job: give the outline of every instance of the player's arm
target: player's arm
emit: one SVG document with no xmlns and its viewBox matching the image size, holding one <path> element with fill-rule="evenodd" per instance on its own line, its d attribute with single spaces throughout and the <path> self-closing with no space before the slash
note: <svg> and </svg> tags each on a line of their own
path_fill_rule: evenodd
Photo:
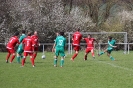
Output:
<svg viewBox="0 0 133 88">
<path fill-rule="evenodd" d="M 55 48 L 56 44 L 54 43 L 52 50 L 53 53 L 55 50 Z"/>
<path fill-rule="evenodd" d="M 108 43 L 111 47 L 116 48 L 118 46 L 113 46 L 113 45 L 109 43 L 109 40 Z"/>
</svg>

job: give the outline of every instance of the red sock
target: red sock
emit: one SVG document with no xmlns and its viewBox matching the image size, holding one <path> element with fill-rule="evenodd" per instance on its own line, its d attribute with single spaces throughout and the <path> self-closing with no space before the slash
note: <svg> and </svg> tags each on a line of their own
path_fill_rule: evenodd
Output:
<svg viewBox="0 0 133 88">
<path fill-rule="evenodd" d="M 22 61 L 22 66 L 24 66 L 25 60 L 27 58 L 23 58 Z"/>
<path fill-rule="evenodd" d="M 34 58 L 29 59 L 31 60 L 32 65 L 34 65 Z"/>
<path fill-rule="evenodd" d="M 15 56 L 16 55 L 12 55 L 10 62 L 12 62 L 14 60 Z"/>
<path fill-rule="evenodd" d="M 75 57 L 79 54 L 75 53 L 72 57 L 73 61 L 75 58 Z"/>
<path fill-rule="evenodd" d="M 6 59 L 7 60 L 8 60 L 11 54 L 9 53 L 8 52 Z"/>
<path fill-rule="evenodd" d="M 37 53 L 33 54 L 33 59 L 35 59 L 37 55 Z"/>
</svg>

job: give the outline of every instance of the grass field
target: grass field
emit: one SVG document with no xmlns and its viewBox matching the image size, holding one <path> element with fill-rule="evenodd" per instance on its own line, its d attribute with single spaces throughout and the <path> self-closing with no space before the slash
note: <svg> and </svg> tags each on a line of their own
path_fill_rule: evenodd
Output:
<svg viewBox="0 0 133 88">
<path fill-rule="evenodd" d="M 83 60 L 84 54 L 84 52 L 80 52 L 74 62 L 70 61 L 71 55 L 67 55 L 65 59 L 65 63 L 63 68 L 60 68 L 59 64 L 58 62 L 58 67 L 54 67 L 53 64 L 53 56 L 54 54 L 50 52 L 46 52 L 45 55 L 46 55 L 46 59 L 41 59 L 41 57 L 42 53 L 38 53 L 38 55 L 35 62 L 36 67 L 33 68 L 28 57 L 27 58 L 25 65 L 25 67 L 21 67 L 20 68 L 21 64 L 16 63 L 16 59 L 14 59 L 14 63 L 10 64 L 11 63 L 5 63 L 5 57 L 7 53 L 0 53 L 0 88 L 133 88 L 133 52 L 130 52 L 130 54 L 123 54 L 122 51 L 115 51 L 111 54 L 115 57 L 116 61 L 111 61 L 105 54 L 99 57 L 97 55 L 95 59 L 92 59 L 91 54 L 88 55 L 88 60 L 86 61 Z M 60 58 L 58 61 L 59 62 Z"/>
</svg>

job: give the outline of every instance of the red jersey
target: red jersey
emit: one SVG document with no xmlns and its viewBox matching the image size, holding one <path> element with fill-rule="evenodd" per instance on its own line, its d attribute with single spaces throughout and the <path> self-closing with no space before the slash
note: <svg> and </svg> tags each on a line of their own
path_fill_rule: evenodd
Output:
<svg viewBox="0 0 133 88">
<path fill-rule="evenodd" d="M 39 45 L 39 40 L 37 39 L 39 39 L 37 35 L 32 35 L 31 37 L 34 43 L 34 45 L 32 46 L 38 47 Z"/>
<path fill-rule="evenodd" d="M 8 43 L 7 44 L 6 48 L 10 49 L 14 49 L 14 48 L 18 42 L 18 45 L 20 43 L 18 37 L 16 36 L 14 36 L 10 38 Z"/>
<path fill-rule="evenodd" d="M 85 40 L 87 44 L 87 48 L 93 48 L 94 47 L 94 43 L 95 39 L 93 38 L 84 38 L 84 40 Z"/>
<path fill-rule="evenodd" d="M 24 45 L 24 52 L 33 52 L 33 48 L 32 45 L 34 44 L 32 39 L 31 36 L 28 36 L 25 38 L 24 39 L 22 42 Z"/>
<path fill-rule="evenodd" d="M 77 31 L 77 33 L 76 31 L 73 35 L 73 39 L 72 37 L 73 43 L 71 44 L 78 46 L 80 46 L 80 42 L 82 38 L 82 34 L 81 33 Z"/>
</svg>

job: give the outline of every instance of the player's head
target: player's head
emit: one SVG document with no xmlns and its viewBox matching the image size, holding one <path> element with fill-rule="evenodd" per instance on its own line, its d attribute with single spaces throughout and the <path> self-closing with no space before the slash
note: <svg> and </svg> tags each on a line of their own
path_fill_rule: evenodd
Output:
<svg viewBox="0 0 133 88">
<path fill-rule="evenodd" d="M 32 33 L 30 32 L 29 31 L 27 35 L 30 36 L 31 36 Z"/>
<path fill-rule="evenodd" d="M 108 40 L 112 40 L 112 37 L 110 36 L 108 36 Z"/>
<path fill-rule="evenodd" d="M 14 33 L 14 36 L 18 36 L 19 34 L 18 30 L 17 32 Z"/>
<path fill-rule="evenodd" d="M 88 34 L 88 38 L 91 38 L 91 34 Z"/>
<path fill-rule="evenodd" d="M 64 32 L 60 32 L 59 35 L 64 36 Z"/>
<path fill-rule="evenodd" d="M 80 31 L 79 27 L 78 29 L 77 27 L 77 31 Z"/>
<path fill-rule="evenodd" d="M 22 30 L 22 34 L 25 34 L 27 32 L 24 30 Z"/>
<path fill-rule="evenodd" d="M 59 32 L 56 32 L 56 36 L 60 35 L 59 34 Z"/>
</svg>

